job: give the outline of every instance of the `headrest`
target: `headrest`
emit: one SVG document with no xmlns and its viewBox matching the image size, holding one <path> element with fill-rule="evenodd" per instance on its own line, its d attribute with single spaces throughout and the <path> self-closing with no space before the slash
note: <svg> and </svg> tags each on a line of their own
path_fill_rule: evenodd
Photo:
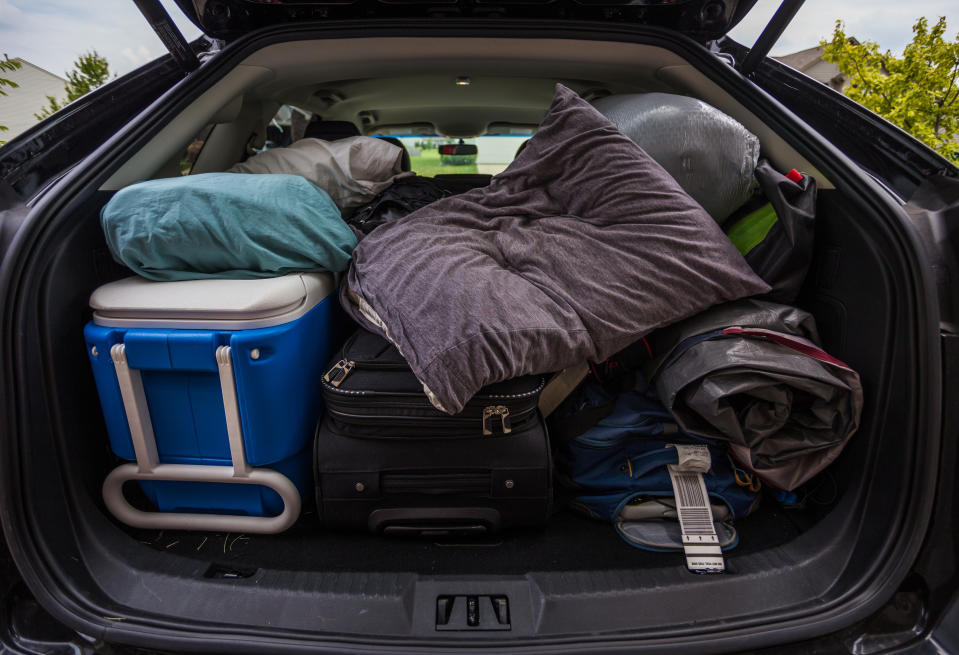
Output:
<svg viewBox="0 0 959 655">
<path fill-rule="evenodd" d="M 304 134 L 304 138 L 315 138 L 327 141 L 335 141 L 341 139 L 360 135 L 359 131 L 354 123 L 347 121 L 315 121 L 307 124 Z"/>
<path fill-rule="evenodd" d="M 266 138 L 272 145 L 272 147 L 283 147 L 289 145 L 290 141 L 289 131 L 275 125 L 271 124 L 267 126 Z"/>
<path fill-rule="evenodd" d="M 409 153 L 401 140 L 395 137 L 387 136 L 382 136 L 380 137 L 376 137 L 382 140 L 398 147 L 402 150 L 401 168 L 403 172 L 411 170 L 411 163 Z"/>
</svg>

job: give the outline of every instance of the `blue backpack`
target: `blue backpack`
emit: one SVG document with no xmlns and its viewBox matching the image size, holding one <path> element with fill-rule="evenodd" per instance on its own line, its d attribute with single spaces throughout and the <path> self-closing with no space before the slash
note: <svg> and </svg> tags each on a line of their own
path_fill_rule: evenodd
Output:
<svg viewBox="0 0 959 655">
<path fill-rule="evenodd" d="M 756 477 L 738 466 L 729 456 L 725 445 L 681 431 L 670 414 L 655 397 L 648 393 L 645 381 L 638 377 L 635 388 L 615 395 L 613 412 L 562 447 L 556 458 L 558 475 L 578 493 L 570 507 L 594 518 L 611 522 L 625 542 L 640 548 L 659 551 L 683 551 L 682 534 L 676 516 L 673 487 L 667 466 L 678 463 L 680 454 L 675 444 L 706 446 L 712 466 L 703 476 L 712 509 L 714 527 L 723 550 L 734 548 L 739 540 L 732 522 L 750 513 L 758 503 L 760 484 Z M 608 401 L 609 393 L 595 381 L 588 381 L 567 401 L 574 407 L 588 411 L 589 406 Z"/>
</svg>

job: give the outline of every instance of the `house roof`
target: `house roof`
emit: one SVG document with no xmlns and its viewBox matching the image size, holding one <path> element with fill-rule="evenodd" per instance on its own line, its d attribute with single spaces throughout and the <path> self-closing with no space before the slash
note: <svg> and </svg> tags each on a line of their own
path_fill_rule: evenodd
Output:
<svg viewBox="0 0 959 655">
<path fill-rule="evenodd" d="M 33 70 L 40 74 L 42 74 L 54 78 L 64 84 L 68 81 L 66 79 L 48 71 L 45 69 L 21 58 L 14 58 L 12 61 L 20 62 L 22 71 L 24 67 Z"/>
<path fill-rule="evenodd" d="M 797 70 L 803 71 L 822 60 L 822 50 L 818 45 L 810 48 L 786 55 L 773 58 Z"/>
<path fill-rule="evenodd" d="M 841 90 L 846 82 L 845 76 L 836 64 L 823 59 L 823 49 L 817 45 L 797 52 L 773 58 L 780 62 L 810 77 L 830 86 L 836 90 Z M 859 43 L 853 38 L 849 38 L 849 42 L 854 45 Z"/>
</svg>

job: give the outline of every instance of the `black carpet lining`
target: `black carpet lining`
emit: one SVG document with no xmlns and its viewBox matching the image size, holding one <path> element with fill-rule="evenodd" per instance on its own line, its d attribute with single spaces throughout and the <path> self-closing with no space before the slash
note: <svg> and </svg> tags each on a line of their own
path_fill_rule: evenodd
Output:
<svg viewBox="0 0 959 655">
<path fill-rule="evenodd" d="M 285 533 L 277 535 L 137 530 L 130 531 L 132 536 L 149 548 L 240 570 L 264 569 L 319 572 L 410 572 L 422 574 L 493 574 L 514 575 L 540 571 L 612 570 L 655 568 L 682 563 L 682 554 L 648 552 L 628 545 L 616 533 L 612 525 L 583 517 L 566 510 L 559 511 L 543 529 L 513 529 L 494 536 L 465 539 L 434 539 L 385 537 L 359 532 L 335 532 L 319 527 L 312 509 L 307 509 L 297 524 Z M 801 522 L 773 502 L 766 502 L 752 515 L 736 523 L 740 538 L 739 546 L 728 554 L 733 558 L 784 544 L 799 535 Z"/>
</svg>

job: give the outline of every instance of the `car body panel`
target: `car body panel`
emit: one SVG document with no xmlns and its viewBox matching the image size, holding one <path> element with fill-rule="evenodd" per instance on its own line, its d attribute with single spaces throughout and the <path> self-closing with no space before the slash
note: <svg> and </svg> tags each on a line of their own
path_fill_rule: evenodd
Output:
<svg viewBox="0 0 959 655">
<path fill-rule="evenodd" d="M 260 28 L 284 24 L 361 18 L 373 21 L 394 18 L 487 18 L 496 21 L 505 18 L 531 18 L 581 20 L 604 20 L 619 24 L 627 23 L 670 28 L 702 41 L 720 37 L 734 27 L 753 6 L 757 0 L 506 0 L 410 0 L 175 0 L 190 20 L 209 36 L 229 41 Z"/>
</svg>

